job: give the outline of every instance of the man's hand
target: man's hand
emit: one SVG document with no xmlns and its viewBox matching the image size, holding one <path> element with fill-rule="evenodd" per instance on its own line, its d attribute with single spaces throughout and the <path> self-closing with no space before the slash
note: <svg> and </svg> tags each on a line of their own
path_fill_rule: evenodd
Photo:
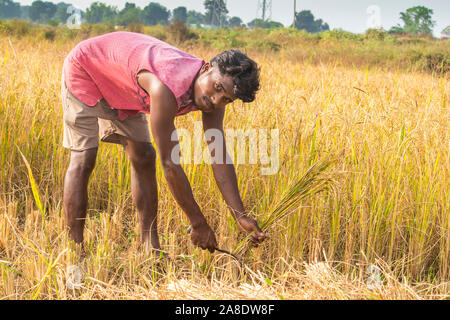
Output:
<svg viewBox="0 0 450 320">
<path fill-rule="evenodd" d="M 253 246 L 256 247 L 260 244 L 266 239 L 266 235 L 265 234 L 259 227 L 256 221 L 256 220 L 253 219 L 247 216 L 242 216 L 236 219 L 236 221 L 237 225 L 242 232 L 251 233 L 252 233 L 251 236 L 250 240 L 251 240 Z"/>
<path fill-rule="evenodd" d="M 194 245 L 198 246 L 203 249 L 208 249 L 212 254 L 217 247 L 217 242 L 214 233 L 210 227 L 207 223 L 203 223 L 195 226 L 190 227 L 191 240 Z"/>
</svg>

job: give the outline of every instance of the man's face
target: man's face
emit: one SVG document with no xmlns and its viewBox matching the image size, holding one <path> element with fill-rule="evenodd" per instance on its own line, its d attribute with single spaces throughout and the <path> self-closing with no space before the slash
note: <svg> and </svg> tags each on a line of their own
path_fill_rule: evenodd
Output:
<svg viewBox="0 0 450 320">
<path fill-rule="evenodd" d="M 225 107 L 229 103 L 236 99 L 233 92 L 234 85 L 231 77 L 227 75 L 222 75 L 217 67 L 213 67 L 207 62 L 201 69 L 197 78 L 194 84 L 194 103 L 201 111 L 210 112 L 216 109 Z"/>
</svg>

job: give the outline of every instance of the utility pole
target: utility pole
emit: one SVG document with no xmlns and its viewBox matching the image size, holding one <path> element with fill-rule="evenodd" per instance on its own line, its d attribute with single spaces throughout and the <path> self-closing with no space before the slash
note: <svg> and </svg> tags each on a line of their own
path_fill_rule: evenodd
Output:
<svg viewBox="0 0 450 320">
<path fill-rule="evenodd" d="M 272 10 L 272 0 L 258 0 L 257 13 L 257 18 L 262 18 L 263 21 L 272 19 L 271 18 Z"/>
<path fill-rule="evenodd" d="M 293 26 L 295 29 L 296 25 L 296 0 L 294 0 L 294 13 Z"/>
<path fill-rule="evenodd" d="M 265 16 L 266 4 L 266 0 L 263 0 L 262 9 L 262 20 L 265 20 Z"/>
</svg>

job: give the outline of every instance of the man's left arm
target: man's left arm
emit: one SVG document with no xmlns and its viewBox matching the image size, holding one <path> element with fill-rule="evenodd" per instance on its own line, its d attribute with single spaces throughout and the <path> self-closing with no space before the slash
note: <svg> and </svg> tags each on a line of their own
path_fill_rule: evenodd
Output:
<svg viewBox="0 0 450 320">
<path fill-rule="evenodd" d="M 251 238 L 254 245 L 261 243 L 266 237 L 255 220 L 247 216 L 245 209 L 240 196 L 237 181 L 237 179 L 234 166 L 231 161 L 226 161 L 229 157 L 226 150 L 225 136 L 223 130 L 223 121 L 225 110 L 225 108 L 220 108 L 208 113 L 202 112 L 203 128 L 205 132 L 209 129 L 215 129 L 221 132 L 222 141 L 209 141 L 208 144 L 213 143 L 222 143 L 223 159 L 217 159 L 217 155 L 211 153 L 211 157 L 219 160 L 218 163 L 213 162 L 211 164 L 215 180 L 220 191 L 236 223 L 240 230 L 248 233 L 252 233 Z"/>
</svg>

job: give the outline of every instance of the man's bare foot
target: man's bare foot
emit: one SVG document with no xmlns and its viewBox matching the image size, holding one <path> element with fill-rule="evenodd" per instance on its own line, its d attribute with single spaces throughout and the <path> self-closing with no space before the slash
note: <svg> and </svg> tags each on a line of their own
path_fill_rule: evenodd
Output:
<svg viewBox="0 0 450 320">
<path fill-rule="evenodd" d="M 81 261 L 85 260 L 87 255 L 87 251 L 85 246 L 83 242 L 81 243 L 77 243 L 73 241 L 70 241 L 69 244 L 69 248 L 75 256 L 75 259 Z"/>
<path fill-rule="evenodd" d="M 168 255 L 159 247 L 152 247 L 149 241 L 144 241 L 146 242 L 141 243 L 141 245 L 143 249 L 146 256 L 153 256 L 154 258 L 161 259 L 166 257 Z"/>
<path fill-rule="evenodd" d="M 72 290 L 78 290 L 82 288 L 84 281 L 84 275 L 87 269 L 86 264 L 86 258 L 87 254 L 86 249 L 83 243 L 76 243 L 71 240 L 69 246 L 73 253 L 73 260 L 74 264 L 67 267 L 66 272 L 66 285 L 67 289 Z"/>
</svg>

